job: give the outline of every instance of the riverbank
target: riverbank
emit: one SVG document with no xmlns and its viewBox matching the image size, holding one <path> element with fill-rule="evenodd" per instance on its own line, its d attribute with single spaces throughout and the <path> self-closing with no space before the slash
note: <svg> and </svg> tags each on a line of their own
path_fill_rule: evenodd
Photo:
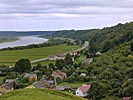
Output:
<svg viewBox="0 0 133 100">
<path fill-rule="evenodd" d="M 38 44 L 43 43 L 47 41 L 48 41 L 48 39 L 39 37 L 37 36 L 20 36 L 22 37 L 18 37 L 17 36 L 18 40 L 12 42 L 8 42 L 0 43 L 0 49 L 7 48 L 12 48 L 20 46 L 25 46 L 33 44 Z"/>
<path fill-rule="evenodd" d="M 19 40 L 19 38 L 15 37 L 0 37 L 0 43 L 11 42 Z"/>
</svg>

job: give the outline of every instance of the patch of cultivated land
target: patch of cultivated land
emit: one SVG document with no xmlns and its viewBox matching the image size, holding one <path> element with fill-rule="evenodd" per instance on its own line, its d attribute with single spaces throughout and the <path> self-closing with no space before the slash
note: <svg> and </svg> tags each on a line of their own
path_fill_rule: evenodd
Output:
<svg viewBox="0 0 133 100">
<path fill-rule="evenodd" d="M 61 91 L 50 90 L 42 89 L 26 89 L 22 90 L 16 90 L 5 94 L 1 96 L 0 95 L 0 100 L 86 100 L 84 99 L 71 94 L 61 92 Z"/>
<path fill-rule="evenodd" d="M 51 47 L 46 47 L 31 49 L 18 50 L 8 51 L 0 51 L 0 64 L 12 65 L 13 64 L 18 60 L 22 58 L 26 58 L 32 60 L 30 61 L 43 58 L 50 56 L 49 55 L 61 54 L 69 51 L 73 51 L 72 50 L 80 48 L 79 46 L 68 46 L 65 44 L 59 44 L 61 45 L 49 46 Z"/>
</svg>

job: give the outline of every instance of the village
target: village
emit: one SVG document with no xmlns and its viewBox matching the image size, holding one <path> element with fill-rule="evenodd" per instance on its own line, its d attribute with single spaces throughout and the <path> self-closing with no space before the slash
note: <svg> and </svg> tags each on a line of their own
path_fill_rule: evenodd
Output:
<svg viewBox="0 0 133 100">
<path fill-rule="evenodd" d="M 29 89 L 35 88 L 46 89 L 50 89 L 62 91 L 66 91 L 70 93 L 74 94 L 81 97 L 85 97 L 89 94 L 86 92 L 90 89 L 91 85 L 89 84 L 84 84 L 81 86 L 77 88 L 72 88 L 72 86 L 68 85 L 61 86 L 57 85 L 60 83 L 59 80 L 63 82 L 64 81 L 66 81 L 68 77 L 73 75 L 76 72 L 72 72 L 71 75 L 68 76 L 66 72 L 62 71 L 64 69 L 60 68 L 60 69 L 58 68 L 52 69 L 51 74 L 48 74 L 48 76 L 46 79 L 46 74 L 41 74 L 41 78 L 39 78 L 38 74 L 41 70 L 38 69 L 38 68 L 33 71 L 33 70 L 29 73 L 26 72 L 16 75 L 17 77 L 14 79 L 5 79 L 5 83 L 0 86 L 0 95 L 1 95 L 5 93 L 9 92 L 15 89 L 22 89 L 20 88 Z M 81 48 L 81 49 L 69 52 L 62 54 L 55 55 L 51 55 L 46 59 L 49 60 L 62 61 L 68 59 L 69 63 L 76 61 L 74 60 L 81 56 L 83 51 L 88 45 L 88 44 L 86 41 L 87 45 L 84 45 L 86 46 Z M 89 58 L 85 58 L 82 62 L 82 64 L 88 65 L 89 64 L 93 61 L 93 54 L 89 54 Z M 22 82 L 27 84 L 25 86 L 21 86 L 20 82 L 17 81 L 19 80 L 24 81 Z M 86 73 L 80 73 L 79 77 L 86 77 Z M 98 56 L 102 55 L 101 54 L 99 51 L 95 54 Z M 45 67 L 51 70 L 50 65 L 49 63 L 49 65 Z M 52 66 L 56 67 L 59 65 L 55 66 L 53 64 Z M 75 68 L 78 69 L 79 71 L 79 68 Z M 51 78 L 48 78 L 49 77 Z"/>
</svg>

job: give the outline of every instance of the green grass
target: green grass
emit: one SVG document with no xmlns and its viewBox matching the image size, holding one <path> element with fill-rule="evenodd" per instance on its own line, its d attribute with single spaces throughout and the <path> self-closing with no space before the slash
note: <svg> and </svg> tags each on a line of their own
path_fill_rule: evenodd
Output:
<svg viewBox="0 0 133 100">
<path fill-rule="evenodd" d="M 89 83 L 87 82 L 78 82 L 72 83 L 64 82 L 58 85 L 61 86 L 71 86 L 73 88 L 77 88 L 83 85 Z"/>
<path fill-rule="evenodd" d="M 22 58 L 26 58 L 32 60 L 40 59 L 46 57 L 48 57 L 50 55 L 59 54 L 67 52 L 72 50 L 75 49 L 79 48 L 79 46 L 68 46 L 65 44 L 60 44 L 62 45 L 58 45 L 47 47 L 38 48 L 32 49 L 16 50 L 10 51 L 0 51 L 0 64 L 12 65 L 18 60 Z"/>
<path fill-rule="evenodd" d="M 77 63 L 82 62 L 85 58 L 86 60 L 86 56 L 83 55 L 81 56 L 77 59 L 76 59 L 75 63 Z"/>
<path fill-rule="evenodd" d="M 55 64 L 56 61 L 50 60 L 47 60 L 43 61 L 31 64 L 34 66 L 38 64 L 45 65 L 49 65 L 47 64 L 51 63 Z"/>
<path fill-rule="evenodd" d="M 4 83 L 3 82 L 3 80 L 5 77 L 0 76 L 0 84 Z"/>
<path fill-rule="evenodd" d="M 71 94 L 66 93 L 59 91 L 52 90 L 40 89 L 25 89 L 21 90 L 16 90 L 5 94 L 1 96 L 0 95 L 0 100 L 86 100 L 84 99 Z"/>
</svg>

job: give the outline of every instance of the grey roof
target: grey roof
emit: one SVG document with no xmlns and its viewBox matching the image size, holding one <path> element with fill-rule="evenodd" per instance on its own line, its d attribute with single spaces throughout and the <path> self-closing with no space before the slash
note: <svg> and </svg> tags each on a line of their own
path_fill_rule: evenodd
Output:
<svg viewBox="0 0 133 100">
<path fill-rule="evenodd" d="M 42 83 L 39 81 L 32 84 L 36 87 L 34 88 L 45 88 L 44 84 L 43 86 Z"/>
<path fill-rule="evenodd" d="M 11 83 L 6 83 L 2 85 L 6 90 L 9 90 L 13 88 L 13 82 L 9 82 Z"/>
<path fill-rule="evenodd" d="M 26 73 L 24 75 L 25 78 L 34 77 L 38 76 L 36 74 Z"/>
</svg>

